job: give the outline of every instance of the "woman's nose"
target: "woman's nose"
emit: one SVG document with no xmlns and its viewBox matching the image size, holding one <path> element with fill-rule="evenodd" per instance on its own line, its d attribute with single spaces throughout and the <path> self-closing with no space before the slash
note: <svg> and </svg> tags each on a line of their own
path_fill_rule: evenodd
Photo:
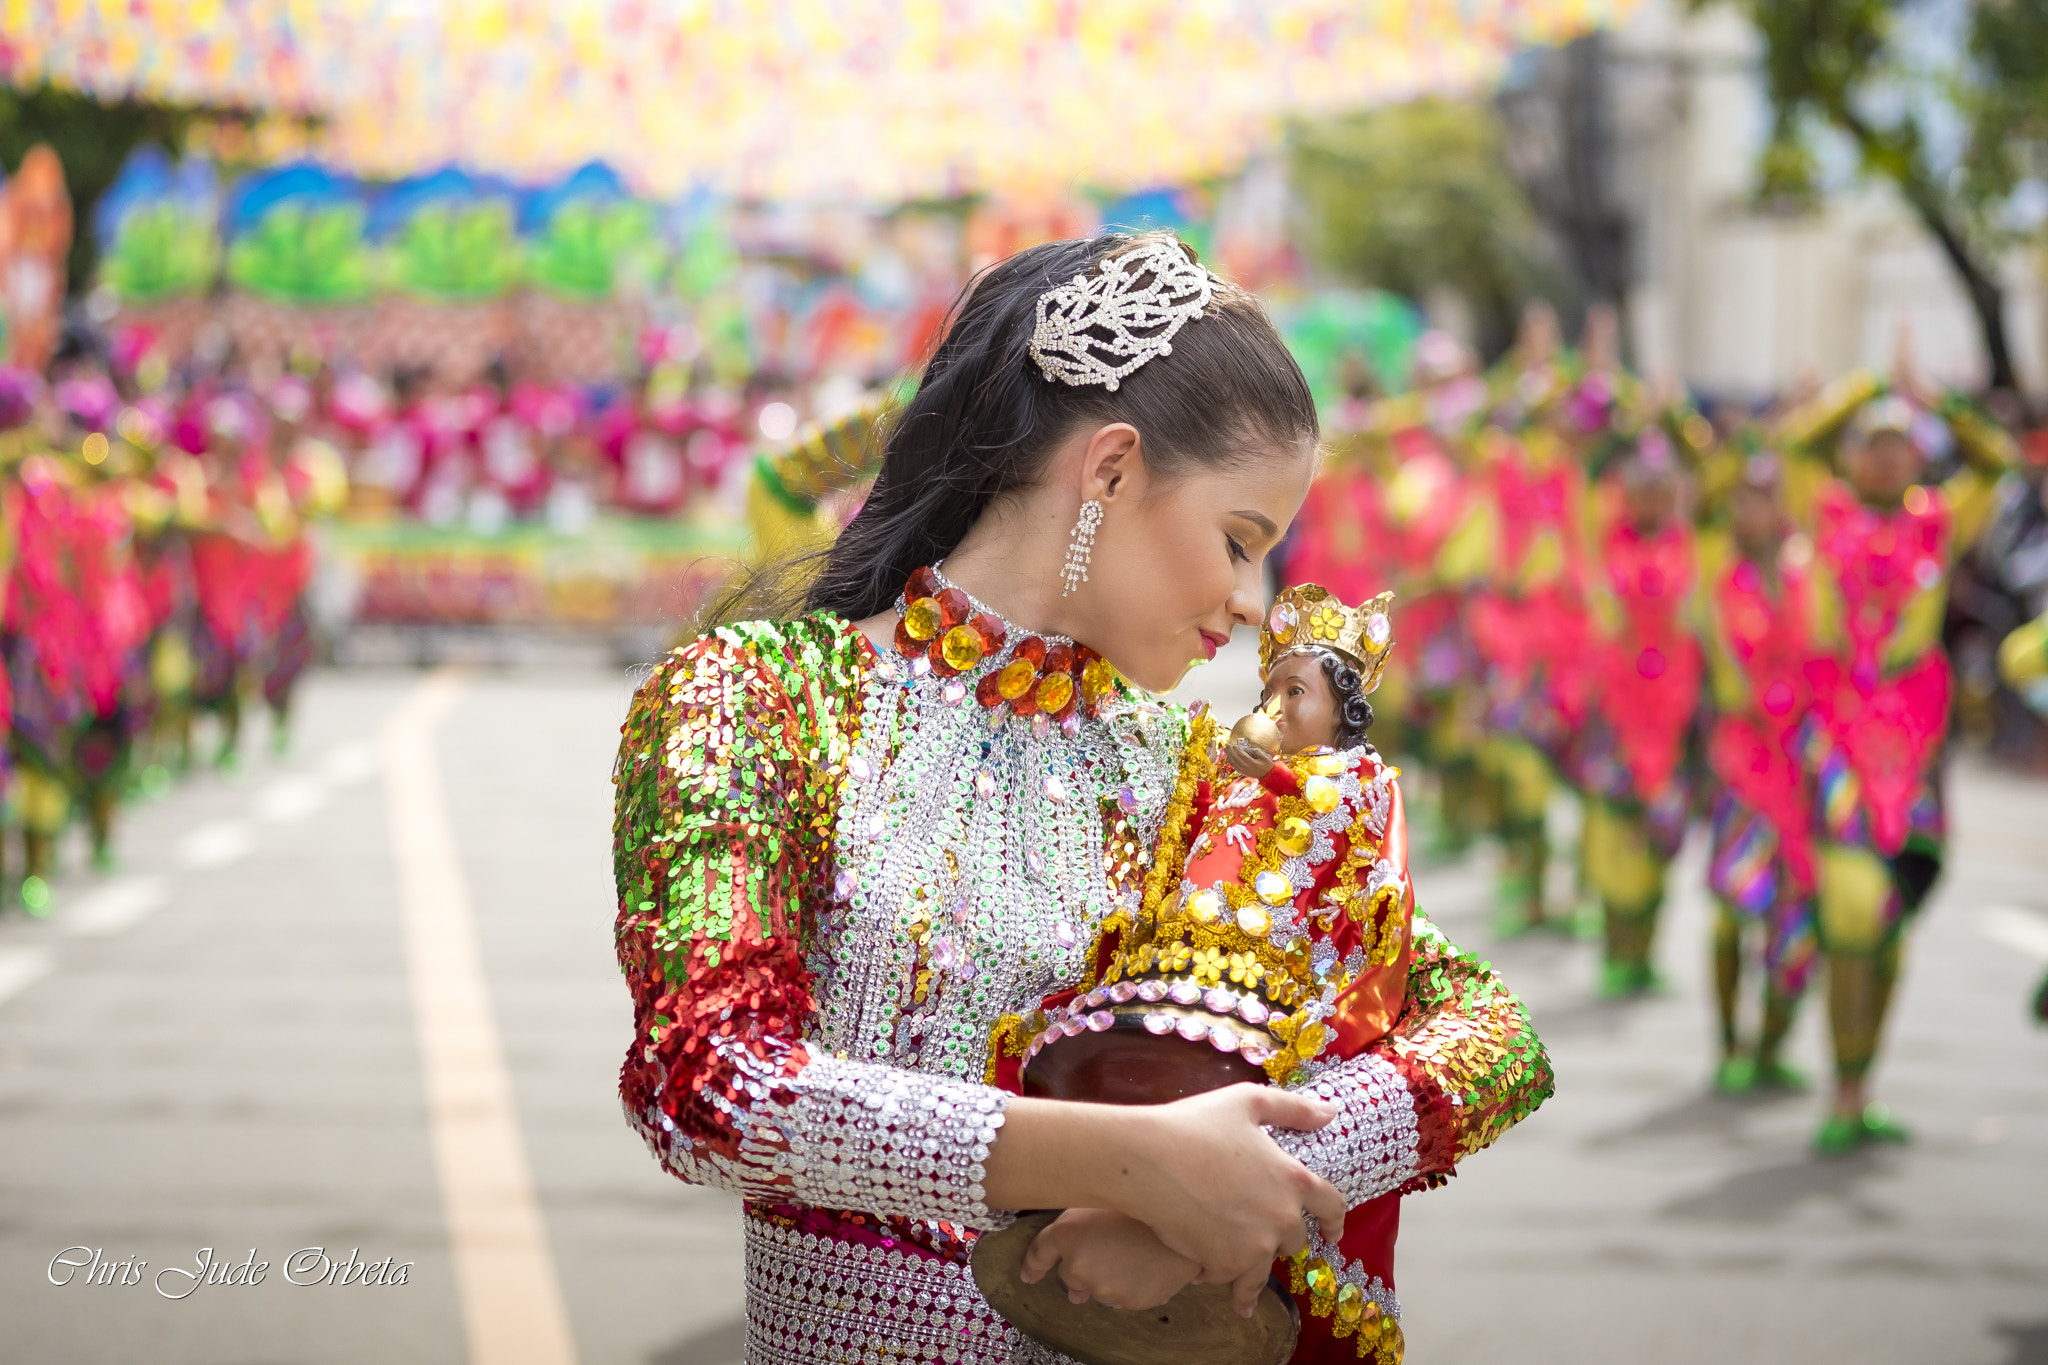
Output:
<svg viewBox="0 0 2048 1365">
<path fill-rule="evenodd" d="M 1228 607 L 1234 625 L 1257 626 L 1263 614 L 1264 604 L 1260 581 L 1255 576 L 1249 584 L 1241 577 L 1229 600 Z"/>
</svg>

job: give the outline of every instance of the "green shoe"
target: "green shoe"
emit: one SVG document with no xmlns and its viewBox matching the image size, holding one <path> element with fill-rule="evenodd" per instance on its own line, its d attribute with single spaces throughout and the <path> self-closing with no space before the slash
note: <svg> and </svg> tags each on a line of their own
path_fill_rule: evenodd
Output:
<svg viewBox="0 0 2048 1365">
<path fill-rule="evenodd" d="M 1737 1055 L 1725 1058 L 1716 1071 L 1712 1085 L 1717 1092 L 1727 1095 L 1740 1095 L 1748 1093 L 1758 1085 L 1758 1071 L 1755 1063 L 1746 1056 Z"/>
<path fill-rule="evenodd" d="M 1849 1116 L 1830 1114 L 1814 1138 L 1813 1147 L 1816 1154 L 1825 1158 L 1836 1158 L 1848 1155 L 1862 1145 L 1865 1138 L 1865 1129 L 1861 1116 Z"/>
<path fill-rule="evenodd" d="M 1546 927 L 1547 919 L 1530 914 L 1532 880 L 1524 874 L 1506 873 L 1501 876 L 1496 892 L 1496 900 L 1491 922 L 1492 936 L 1502 939 L 1516 938 L 1534 929 Z"/>
<path fill-rule="evenodd" d="M 1759 1060 L 1754 1063 L 1753 1089 L 1803 1093 L 1809 1088 L 1808 1081 L 1804 1074 L 1796 1069 L 1776 1060 L 1767 1061 Z"/>
<path fill-rule="evenodd" d="M 1880 1103 L 1872 1103 L 1865 1108 L 1860 1118 L 1862 1130 L 1866 1140 L 1903 1145 L 1911 1141 L 1910 1131 L 1893 1118 L 1887 1108 Z"/>
<path fill-rule="evenodd" d="M 1609 1001 L 1639 997 L 1660 992 L 1663 984 L 1652 967 L 1646 964 L 1605 962 L 1602 966 L 1599 990 L 1600 998 Z"/>
</svg>

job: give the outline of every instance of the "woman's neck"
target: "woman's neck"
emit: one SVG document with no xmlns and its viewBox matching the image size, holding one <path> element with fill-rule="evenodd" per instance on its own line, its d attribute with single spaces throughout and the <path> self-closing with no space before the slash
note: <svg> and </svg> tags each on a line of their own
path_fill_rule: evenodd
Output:
<svg viewBox="0 0 2048 1365">
<path fill-rule="evenodd" d="M 989 507 L 943 564 L 944 577 L 996 612 L 1011 626 L 1030 632 L 1073 636 L 1061 598 L 1058 568 L 1064 559 L 1065 529 L 1051 525 L 1049 518 L 1028 504 Z"/>
</svg>

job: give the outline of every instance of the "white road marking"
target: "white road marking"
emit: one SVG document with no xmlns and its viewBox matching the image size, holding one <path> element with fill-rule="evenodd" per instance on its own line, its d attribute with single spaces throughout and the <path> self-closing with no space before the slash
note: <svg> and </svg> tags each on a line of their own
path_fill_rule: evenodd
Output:
<svg viewBox="0 0 2048 1365">
<path fill-rule="evenodd" d="M 204 825 L 187 835 L 178 845 L 178 857 L 183 866 L 192 870 L 210 870 L 226 866 L 248 855 L 255 847 L 254 833 L 245 822 L 230 820 L 221 820 Z"/>
<path fill-rule="evenodd" d="M 54 967 L 55 955 L 51 949 L 44 947 L 0 948 L 0 1002 L 4 1002 L 49 974 Z"/>
<path fill-rule="evenodd" d="M 170 886 L 162 877 L 125 877 L 94 889 L 64 908 L 58 918 L 58 926 L 72 936 L 105 937 L 127 930 L 170 900 Z"/>
<path fill-rule="evenodd" d="M 1995 906 L 1985 909 L 1980 918 L 1979 929 L 1984 936 L 2012 950 L 2041 962 L 2048 962 L 2048 914 L 2010 906 Z"/>
<path fill-rule="evenodd" d="M 255 806 L 256 818 L 272 823 L 290 823 L 310 815 L 325 803 L 328 794 L 325 785 L 313 777 L 296 775 L 282 778 L 273 783 L 258 796 Z"/>
<path fill-rule="evenodd" d="M 459 672 L 439 669 L 412 691 L 385 727 L 379 741 L 391 841 L 396 867 L 410 990 L 422 1064 L 435 1163 L 472 1365 L 574 1365 L 577 1356 L 517 1117 L 509 1071 L 489 995 L 461 854 L 447 812 L 433 746 L 434 730 L 453 705 L 462 684 Z"/>
</svg>

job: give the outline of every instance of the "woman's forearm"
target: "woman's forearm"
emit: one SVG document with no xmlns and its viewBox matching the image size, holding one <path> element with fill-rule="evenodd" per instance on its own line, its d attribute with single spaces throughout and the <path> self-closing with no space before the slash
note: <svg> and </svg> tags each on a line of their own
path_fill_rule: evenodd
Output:
<svg viewBox="0 0 2048 1365">
<path fill-rule="evenodd" d="M 984 1165 L 985 1200 L 990 1207 L 1010 1210 L 1085 1207 L 1123 1209 L 1135 1187 L 1156 1116 L 1139 1107 L 1018 1097 L 1009 1101 L 1002 1129 Z"/>
</svg>

